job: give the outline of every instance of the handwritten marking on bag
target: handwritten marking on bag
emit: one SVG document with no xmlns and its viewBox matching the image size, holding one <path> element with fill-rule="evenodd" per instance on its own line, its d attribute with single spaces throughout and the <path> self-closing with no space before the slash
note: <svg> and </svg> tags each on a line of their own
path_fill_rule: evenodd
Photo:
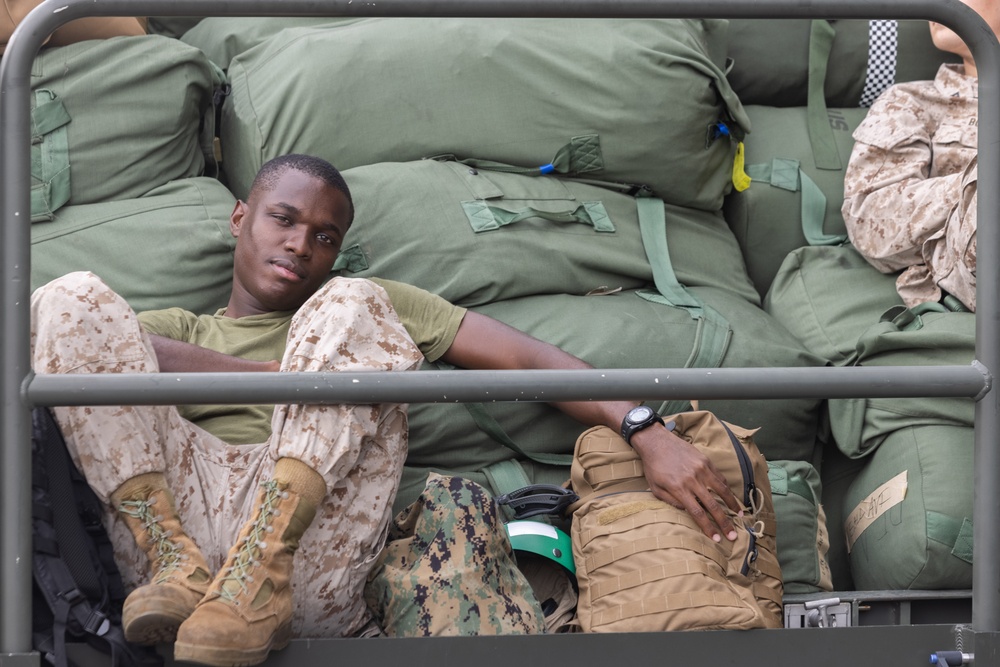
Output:
<svg viewBox="0 0 1000 667">
<path fill-rule="evenodd" d="M 907 472 L 905 470 L 880 486 L 858 504 L 845 521 L 845 529 L 848 552 L 852 550 L 854 544 L 863 532 L 888 510 L 902 502 L 905 497 L 907 489 Z"/>
</svg>

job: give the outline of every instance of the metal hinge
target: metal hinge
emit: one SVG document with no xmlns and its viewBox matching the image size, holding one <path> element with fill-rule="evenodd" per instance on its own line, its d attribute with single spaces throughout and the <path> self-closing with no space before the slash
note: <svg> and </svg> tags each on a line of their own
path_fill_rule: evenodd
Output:
<svg viewBox="0 0 1000 667">
<path fill-rule="evenodd" d="M 785 628 L 813 628 L 836 627 L 851 627 L 852 607 L 849 602 L 841 602 L 840 598 L 828 598 L 830 599 L 813 600 L 802 603 L 787 603 L 784 608 Z"/>
</svg>

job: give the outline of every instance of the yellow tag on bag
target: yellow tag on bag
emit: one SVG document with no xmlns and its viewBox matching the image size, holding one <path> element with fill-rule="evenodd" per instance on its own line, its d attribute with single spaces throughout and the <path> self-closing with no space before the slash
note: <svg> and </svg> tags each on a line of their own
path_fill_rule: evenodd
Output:
<svg viewBox="0 0 1000 667">
<path fill-rule="evenodd" d="M 732 180 L 736 191 L 741 192 L 747 189 L 750 185 L 751 179 L 746 173 L 744 169 L 745 163 L 744 146 L 743 142 L 739 142 L 734 160 L 732 176 Z"/>
</svg>

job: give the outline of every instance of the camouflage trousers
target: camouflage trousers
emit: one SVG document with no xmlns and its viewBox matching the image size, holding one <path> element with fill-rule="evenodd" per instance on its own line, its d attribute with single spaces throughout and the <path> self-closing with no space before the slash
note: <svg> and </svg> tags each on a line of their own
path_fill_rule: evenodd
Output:
<svg viewBox="0 0 1000 667">
<path fill-rule="evenodd" d="M 417 500 L 397 515 L 391 524 L 388 544 L 371 574 L 365 594 L 369 604 L 386 634 L 393 637 L 533 634 L 545 632 L 544 616 L 530 584 L 518 568 L 510 542 L 494 501 L 485 489 L 469 480 L 430 473 L 425 488 Z"/>
<path fill-rule="evenodd" d="M 127 479 L 148 472 L 163 472 L 174 495 L 184 528 L 202 550 L 211 567 L 218 570 L 244 522 L 251 516 L 258 485 L 269 478 L 279 457 L 292 457 L 307 463 L 325 478 L 329 491 L 295 556 L 293 580 L 293 626 L 296 636 L 323 637 L 353 635 L 372 621 L 362 594 L 366 578 L 383 547 L 407 446 L 406 406 L 401 404 L 275 406 L 270 440 L 256 445 L 230 445 L 182 418 L 172 406 L 62 407 L 53 410 L 74 461 L 103 501 Z M 128 304 L 91 273 L 73 273 L 38 289 L 31 303 L 33 367 L 36 373 L 153 373 L 159 368 L 149 339 Z M 293 317 L 281 371 L 356 370 L 404 370 L 416 368 L 422 357 L 389 305 L 383 291 L 367 281 L 338 279 L 327 284 Z M 109 506 L 105 518 L 125 584 L 131 588 L 148 581 L 148 562 L 117 512 Z"/>
</svg>

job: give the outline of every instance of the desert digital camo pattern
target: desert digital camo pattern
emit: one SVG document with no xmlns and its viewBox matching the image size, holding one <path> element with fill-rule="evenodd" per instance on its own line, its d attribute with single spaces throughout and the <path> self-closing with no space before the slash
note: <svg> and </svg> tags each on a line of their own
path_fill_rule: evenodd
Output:
<svg viewBox="0 0 1000 667">
<path fill-rule="evenodd" d="M 927 301 L 940 301 L 943 290 L 960 299 L 968 308 L 975 309 L 977 149 L 978 133 L 978 79 L 964 75 L 962 65 L 943 65 L 933 81 L 902 83 L 891 87 L 878 99 L 854 134 L 856 142 L 846 173 L 843 212 L 850 239 L 871 264 L 884 273 L 902 271 L 897 280 L 897 289 L 908 307 Z"/>
<path fill-rule="evenodd" d="M 165 473 L 185 529 L 202 550 L 214 572 L 220 566 L 241 527 L 251 515 L 259 483 L 269 478 L 278 457 L 295 457 L 318 470 L 330 489 L 295 557 L 293 580 L 295 604 L 293 626 L 296 636 L 340 636 L 368 632 L 371 619 L 362 595 L 366 578 L 384 544 L 393 501 L 406 453 L 407 437 L 406 406 L 401 404 L 280 406 L 275 409 L 270 441 L 255 445 L 229 445 L 180 417 L 174 407 L 66 407 L 53 410 L 73 458 L 103 501 L 127 478 L 157 470 Z M 155 372 L 159 369 L 151 344 L 130 307 L 93 274 L 74 272 L 35 291 L 31 302 L 33 366 L 37 373 L 98 373 Z M 312 371 L 409 370 L 417 367 L 423 358 L 396 317 L 382 289 L 363 279 L 334 279 L 312 297 L 294 316 L 281 371 Z M 130 588 L 148 581 L 148 562 L 117 513 L 109 507 L 105 518 L 124 579 Z"/>
<path fill-rule="evenodd" d="M 388 543 L 366 587 L 366 598 L 386 634 L 394 637 L 532 634 L 545 632 L 544 617 L 529 583 L 517 566 L 511 546 L 494 501 L 484 488 L 468 480 L 430 473 L 424 490 L 417 500 L 400 513 L 391 524 Z"/>
</svg>

